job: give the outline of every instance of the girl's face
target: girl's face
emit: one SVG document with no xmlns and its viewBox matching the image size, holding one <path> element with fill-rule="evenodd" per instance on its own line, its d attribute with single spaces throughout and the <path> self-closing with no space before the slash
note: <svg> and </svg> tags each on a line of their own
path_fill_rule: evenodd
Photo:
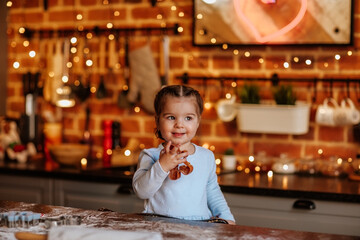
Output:
<svg viewBox="0 0 360 240">
<path fill-rule="evenodd" d="M 163 110 L 159 117 L 158 123 L 158 127 L 160 131 L 163 138 L 167 141 L 171 141 L 175 145 L 179 145 L 190 144 L 197 131 L 200 121 L 200 117 L 198 114 L 196 101 L 194 97 L 177 97 L 167 96 Z"/>
</svg>

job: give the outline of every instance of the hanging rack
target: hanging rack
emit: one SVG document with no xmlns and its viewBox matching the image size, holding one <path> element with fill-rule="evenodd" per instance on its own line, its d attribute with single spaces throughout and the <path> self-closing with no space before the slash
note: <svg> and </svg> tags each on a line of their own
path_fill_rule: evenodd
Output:
<svg viewBox="0 0 360 240">
<path fill-rule="evenodd" d="M 66 37 L 71 36 L 75 34 L 85 35 L 88 33 L 93 33 L 97 35 L 106 34 L 113 34 L 117 37 L 122 35 L 127 36 L 134 33 L 141 32 L 148 36 L 151 32 L 152 35 L 160 35 L 166 33 L 171 33 L 175 35 L 179 34 L 178 28 L 180 24 L 176 23 L 174 25 L 165 27 L 142 27 L 134 28 L 130 27 L 126 28 L 113 28 L 109 29 L 96 26 L 92 28 L 86 28 L 82 30 L 70 29 L 59 29 L 55 30 L 51 29 L 38 29 L 40 30 L 35 29 L 25 28 L 25 32 L 20 35 L 26 38 L 31 38 L 35 35 L 37 35 L 41 38 L 51 38 L 56 36 L 61 37 Z"/>
<path fill-rule="evenodd" d="M 183 84 L 188 84 L 190 80 L 199 81 L 203 84 L 210 80 L 215 80 L 220 81 L 222 88 L 225 81 L 237 82 L 238 81 L 270 81 L 272 84 L 272 86 L 277 86 L 280 81 L 287 82 L 308 82 L 313 84 L 314 90 L 312 101 L 315 102 L 317 95 L 317 84 L 319 81 L 329 83 L 330 91 L 332 94 L 333 83 L 336 82 L 342 83 L 346 83 L 347 96 L 351 95 L 350 94 L 349 89 L 351 83 L 357 83 L 360 92 L 360 78 L 355 79 L 343 78 L 306 78 L 308 79 L 300 78 L 280 78 L 275 72 L 270 78 L 262 77 L 217 77 L 195 76 L 191 76 L 186 72 L 182 75 L 175 78 L 181 80 Z M 358 98 L 360 102 L 360 95 Z"/>
</svg>

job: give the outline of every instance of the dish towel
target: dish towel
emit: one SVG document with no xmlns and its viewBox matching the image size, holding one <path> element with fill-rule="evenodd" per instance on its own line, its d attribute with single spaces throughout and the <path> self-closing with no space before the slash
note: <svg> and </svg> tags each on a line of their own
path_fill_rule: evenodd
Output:
<svg viewBox="0 0 360 240">
<path fill-rule="evenodd" d="M 130 240 L 163 240 L 161 233 L 155 232 L 140 232 L 117 230 L 112 230 L 96 228 L 89 228 L 82 226 L 62 226 L 53 228 L 49 231 L 47 240 L 100 240 L 98 239 L 115 240 L 123 239 Z"/>
<path fill-rule="evenodd" d="M 131 79 L 129 88 L 129 92 L 127 98 L 131 103 L 135 103 L 140 93 L 140 101 L 143 108 L 150 113 L 154 113 L 154 108 L 153 103 L 155 96 L 157 92 L 161 87 L 161 83 L 159 74 L 156 65 L 154 58 L 153 59 L 151 48 L 149 42 L 146 45 L 130 52 L 129 55 L 130 73 Z"/>
</svg>

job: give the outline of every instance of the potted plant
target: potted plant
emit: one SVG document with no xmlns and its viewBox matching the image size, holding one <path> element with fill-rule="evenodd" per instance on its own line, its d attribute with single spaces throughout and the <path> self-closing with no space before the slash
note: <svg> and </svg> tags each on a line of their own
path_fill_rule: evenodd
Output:
<svg viewBox="0 0 360 240">
<path fill-rule="evenodd" d="M 262 133 L 285 134 L 291 134 L 298 135 L 307 133 L 309 125 L 310 105 L 304 102 L 298 101 L 291 85 L 280 85 L 274 88 L 273 93 L 273 97 L 274 101 L 271 104 L 259 101 L 259 104 L 255 104 L 259 95 L 258 91 L 259 91 L 258 87 L 254 85 L 245 85 L 239 93 L 239 98 L 246 101 L 237 104 L 237 123 L 239 131 L 243 132 Z"/>
<path fill-rule="evenodd" d="M 225 170 L 231 171 L 235 171 L 237 166 L 237 159 L 233 148 L 229 148 L 224 151 L 224 153 L 222 163 L 222 168 Z"/>
</svg>

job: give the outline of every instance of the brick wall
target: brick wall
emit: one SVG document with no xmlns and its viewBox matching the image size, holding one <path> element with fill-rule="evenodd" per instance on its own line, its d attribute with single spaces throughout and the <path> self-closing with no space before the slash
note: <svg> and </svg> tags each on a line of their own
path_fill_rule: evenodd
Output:
<svg viewBox="0 0 360 240">
<path fill-rule="evenodd" d="M 17 118 L 24 110 L 24 98 L 22 94 L 21 74 L 31 71 L 40 71 L 44 82 L 48 75 L 47 68 L 49 45 L 54 39 L 32 37 L 28 47 L 23 46 L 24 39 L 16 31 L 23 26 L 34 29 L 67 29 L 82 26 L 90 28 L 96 26 L 105 27 L 106 23 L 112 22 L 115 28 L 126 27 L 158 26 L 168 24 L 180 23 L 184 30 L 179 36 L 170 35 L 170 83 L 180 83 L 176 77 L 186 72 L 197 75 L 269 77 L 275 72 L 281 77 L 322 78 L 326 77 L 343 78 L 360 78 L 360 53 L 357 49 L 360 45 L 360 3 L 355 1 L 354 27 L 355 31 L 354 38 L 355 46 L 346 48 L 314 47 L 275 47 L 257 48 L 243 47 L 238 49 L 239 53 L 235 55 L 233 49 L 225 50 L 218 48 L 201 48 L 192 46 L 192 0 L 160 1 L 155 7 L 151 7 L 150 1 L 140 0 L 109 0 L 110 4 L 99 0 L 48 0 L 48 10 L 44 12 L 43 1 L 38 0 L 30 1 L 13 0 L 13 6 L 9 8 L 8 25 L 9 45 L 7 100 L 7 116 Z M 196 143 L 215 146 L 215 153 L 221 153 L 230 146 L 234 147 L 237 154 L 255 154 L 260 151 L 266 151 L 269 156 L 276 156 L 284 152 L 294 157 L 304 157 L 310 155 L 316 155 L 319 148 L 323 149 L 326 156 L 336 155 L 344 158 L 355 157 L 360 145 L 353 140 L 352 127 L 325 127 L 315 124 L 314 119 L 317 106 L 327 95 L 327 85 L 319 84 L 316 101 L 311 108 L 310 131 L 304 135 L 248 134 L 237 131 L 235 121 L 225 123 L 218 119 L 214 108 L 205 110 Z M 123 75 L 124 53 L 123 48 L 124 38 L 119 39 L 117 48 L 120 67 L 114 69 L 113 75 L 109 75 L 106 69 L 100 64 L 102 53 L 108 60 L 108 53 L 99 52 L 104 37 L 94 37 L 88 41 L 94 63 L 90 69 L 75 63 L 70 72 L 70 76 L 90 74 L 91 86 L 98 86 L 100 75 L 105 74 L 105 83 L 107 90 L 107 98 L 97 99 L 93 93 L 87 101 L 91 109 L 90 127 L 95 145 L 95 151 L 101 152 L 102 138 L 102 121 L 107 118 L 122 122 L 123 144 L 131 137 L 138 138 L 145 147 L 155 146 L 158 142 L 153 133 L 154 121 L 152 116 L 144 111 L 136 112 L 132 109 L 125 109 L 117 107 L 117 99 L 125 82 Z M 85 104 L 78 102 L 74 108 L 63 109 L 64 141 L 75 142 L 81 138 L 85 121 Z M 213 105 L 231 89 L 226 83 L 223 89 L 217 82 L 210 82 L 207 88 L 194 82 L 189 82 L 201 91 L 207 101 L 211 101 Z M 159 45 L 160 37 L 155 35 L 149 36 L 130 37 L 131 49 L 150 41 L 156 62 L 159 63 Z M 299 99 L 311 102 L 313 91 L 310 84 L 293 84 Z M 298 64 L 292 63 L 289 69 L 282 68 L 283 62 L 295 55 L 302 59 L 309 58 L 313 60 L 313 65 Z M 333 91 L 334 96 L 339 102 L 346 94 L 345 84 L 335 83 Z M 46 109 L 54 110 L 54 106 L 39 98 L 39 111 Z M 350 94 L 357 106 L 359 105 L 355 87 L 351 85 Z M 32 48 L 38 53 L 35 58 L 30 58 L 27 53 Z M 263 95 L 269 98 L 268 85 L 264 82 Z M 20 61 L 20 68 L 14 69 L 12 65 L 14 61 Z M 338 53 L 342 56 L 340 60 L 335 60 L 334 55 Z M 76 20 L 77 14 L 82 14 L 82 20 Z M 346 55 L 348 50 L 354 51 L 350 57 Z M 246 51 L 251 53 L 250 57 L 243 56 Z M 260 57 L 264 59 L 264 64 L 257 61 Z M 118 11 L 120 15 L 114 16 L 113 11 Z M 171 10 L 172 5 L 176 5 L 176 10 Z M 180 12 L 184 13 L 184 17 L 179 17 Z M 70 77 L 70 83 L 74 80 Z"/>
</svg>

